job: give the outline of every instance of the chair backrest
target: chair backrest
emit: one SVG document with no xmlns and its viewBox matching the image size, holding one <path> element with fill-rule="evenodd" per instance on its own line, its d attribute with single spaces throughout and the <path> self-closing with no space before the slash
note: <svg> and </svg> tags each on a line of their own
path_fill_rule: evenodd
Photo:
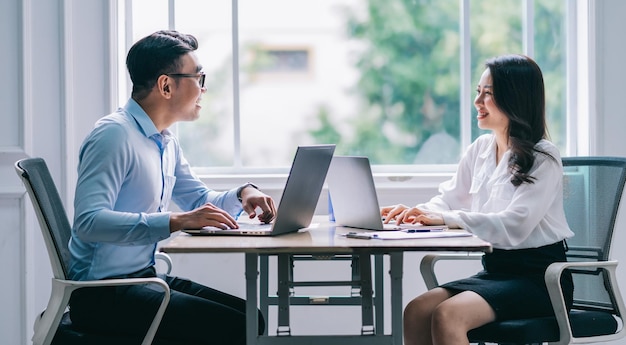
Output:
<svg viewBox="0 0 626 345">
<path fill-rule="evenodd" d="M 567 241 L 569 249 L 567 253 L 568 261 L 609 261 L 614 228 L 626 179 L 626 158 L 616 157 L 566 157 L 562 158 L 564 169 L 564 207 L 569 226 L 576 235 Z M 612 304 L 612 296 L 608 291 L 608 274 L 603 270 L 597 270 L 572 270 L 574 281 L 574 307 L 580 309 L 608 310 L 613 311 Z"/>
<path fill-rule="evenodd" d="M 29 158 L 20 160 L 15 163 L 15 168 L 17 173 L 23 181 L 36 213 L 47 249 L 52 267 L 54 277 L 60 279 L 67 279 L 70 256 L 68 245 L 71 234 L 71 227 L 63 204 L 48 168 L 45 162 L 42 158 Z"/>
</svg>

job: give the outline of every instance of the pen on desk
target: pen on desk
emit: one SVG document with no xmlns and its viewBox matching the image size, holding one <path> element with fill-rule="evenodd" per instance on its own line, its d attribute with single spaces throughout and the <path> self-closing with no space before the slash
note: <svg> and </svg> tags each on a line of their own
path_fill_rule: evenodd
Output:
<svg viewBox="0 0 626 345">
<path fill-rule="evenodd" d="M 444 231 L 444 228 L 432 228 L 428 229 L 410 229 L 402 230 L 409 233 L 413 233 L 430 232 L 435 232 Z"/>
<path fill-rule="evenodd" d="M 379 237 L 375 234 L 358 233 L 354 232 L 348 232 L 348 233 L 344 235 L 348 238 L 363 239 L 368 239 L 377 238 Z"/>
</svg>

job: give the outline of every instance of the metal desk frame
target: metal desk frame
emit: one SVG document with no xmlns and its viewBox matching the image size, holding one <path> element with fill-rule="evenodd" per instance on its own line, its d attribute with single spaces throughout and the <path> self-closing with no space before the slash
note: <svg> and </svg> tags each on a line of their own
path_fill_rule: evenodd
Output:
<svg viewBox="0 0 626 345">
<path fill-rule="evenodd" d="M 275 237 L 238 237 L 226 236 L 210 237 L 181 234 L 162 246 L 159 251 L 170 253 L 245 253 L 246 305 L 246 336 L 248 345 L 283 344 L 299 344 L 350 345 L 354 344 L 365 345 L 402 345 L 402 304 L 403 252 L 408 251 L 491 252 L 491 244 L 474 237 L 459 237 L 401 240 L 366 240 L 345 238 L 345 233 L 355 230 L 329 225 L 321 225 L 315 228 L 304 229 L 299 232 Z M 258 324 L 259 292 L 260 258 L 269 255 L 344 255 L 349 255 L 365 258 L 389 256 L 390 267 L 391 321 L 391 334 L 383 334 L 383 325 L 382 298 L 374 299 L 375 303 L 382 303 L 379 308 L 380 314 L 375 313 L 375 329 L 369 334 L 345 335 L 281 335 L 275 336 L 257 335 Z M 382 279 L 375 279 L 376 283 L 382 284 Z M 361 273 L 372 271 L 362 268 Z M 376 259 L 374 265 L 379 265 L 378 261 L 383 261 Z M 375 291 L 383 291 L 378 286 Z M 368 291 L 362 291 L 366 296 Z"/>
<path fill-rule="evenodd" d="M 261 261 L 261 271 L 269 267 L 262 267 L 268 264 L 268 256 L 249 253 L 245 254 L 246 287 L 247 339 L 248 344 L 295 344 L 297 339 L 298 344 L 317 344 L 323 341 L 325 345 L 387 344 L 402 345 L 402 276 L 403 256 L 402 252 L 389 253 L 390 261 L 391 293 L 391 309 L 392 321 L 391 334 L 384 334 L 383 279 L 382 268 L 382 255 L 365 252 L 357 253 L 353 255 L 368 259 L 361 263 L 361 273 L 367 275 L 361 279 L 370 283 L 369 288 L 364 285 L 361 298 L 365 302 L 361 304 L 363 317 L 362 321 L 363 325 L 362 334 L 354 335 L 301 335 L 293 336 L 288 334 L 289 322 L 289 306 L 294 305 L 309 305 L 307 297 L 300 301 L 296 299 L 289 301 L 287 288 L 286 284 L 279 284 L 279 292 L 274 301 L 268 293 L 268 281 L 267 270 L 260 275 L 259 268 L 259 261 Z M 284 335 L 270 336 L 257 336 L 258 315 L 257 304 L 261 304 L 261 311 L 266 312 L 268 305 L 275 304 L 279 307 L 278 320 L 279 330 L 284 331 Z M 376 292 L 381 291 L 380 298 L 372 298 L 370 255 L 375 255 L 375 276 Z M 289 263 L 283 261 L 278 264 L 278 279 L 284 282 L 289 273 L 285 273 Z M 270 297 L 263 303 L 259 303 L 263 298 L 256 293 L 260 277 L 260 295 Z M 287 254 L 278 254 L 279 260 L 288 260 Z M 352 303 L 344 299 L 338 304 L 345 305 Z M 375 315 L 375 323 L 371 316 Z M 372 314 L 372 305 L 375 309 Z"/>
<path fill-rule="evenodd" d="M 290 314 L 290 306 L 322 307 L 327 306 L 361 306 L 361 335 L 381 335 L 384 330 L 384 310 L 383 255 L 300 255 L 280 254 L 275 255 L 277 259 L 276 285 L 276 294 L 271 294 L 269 290 L 270 280 L 269 260 L 272 255 L 260 255 L 260 285 L 259 290 L 260 302 L 260 309 L 263 315 L 269 315 L 269 306 L 277 306 L 277 335 L 291 335 Z M 351 280 L 330 280 L 296 281 L 294 273 L 296 262 L 310 262 L 351 261 Z M 348 295 L 312 296 L 297 294 L 296 288 L 305 287 L 339 287 L 337 286 L 350 287 L 350 291 Z M 372 256 L 374 260 L 374 267 L 372 263 Z M 372 277 L 372 266 L 374 273 Z"/>
</svg>

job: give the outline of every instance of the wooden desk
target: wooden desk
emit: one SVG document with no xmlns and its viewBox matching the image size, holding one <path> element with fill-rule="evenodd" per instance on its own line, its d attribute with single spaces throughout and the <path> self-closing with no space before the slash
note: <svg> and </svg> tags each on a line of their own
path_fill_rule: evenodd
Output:
<svg viewBox="0 0 626 345">
<path fill-rule="evenodd" d="M 402 277 L 403 255 L 404 251 L 436 251 L 491 252 L 491 244 L 473 236 L 469 237 L 460 237 L 400 240 L 367 240 L 347 238 L 341 234 L 356 230 L 325 224 L 305 229 L 299 232 L 274 237 L 216 236 L 192 236 L 181 233 L 159 249 L 168 253 L 245 253 L 247 344 L 311 344 L 324 342 L 325 345 L 342 344 L 387 344 L 402 345 Z M 258 314 L 258 295 L 259 255 L 278 255 L 279 254 L 328 254 L 357 254 L 364 255 L 381 254 L 390 256 L 391 316 L 391 334 L 370 335 L 302 336 L 257 336 Z"/>
</svg>

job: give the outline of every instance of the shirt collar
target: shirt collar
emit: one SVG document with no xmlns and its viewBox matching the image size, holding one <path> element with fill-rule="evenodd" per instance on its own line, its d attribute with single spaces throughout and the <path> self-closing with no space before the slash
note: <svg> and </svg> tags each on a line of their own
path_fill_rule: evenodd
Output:
<svg viewBox="0 0 626 345">
<path fill-rule="evenodd" d="M 494 157 L 494 163 L 495 161 L 495 144 L 496 146 L 495 140 L 495 136 L 492 135 L 489 141 L 488 145 L 486 145 L 486 149 L 485 149 L 481 152 L 479 156 L 484 160 L 487 161 L 491 155 Z"/>
<path fill-rule="evenodd" d="M 136 122 L 139 126 L 143 134 L 148 138 L 161 142 L 163 147 L 167 146 L 167 145 L 171 139 L 172 134 L 169 129 L 165 129 L 161 132 L 158 131 L 151 118 L 147 114 L 135 100 L 131 98 L 124 107 L 125 112 L 134 118 Z"/>
<path fill-rule="evenodd" d="M 156 127 L 153 122 L 147 114 L 135 100 L 131 98 L 124 107 L 125 112 L 133 117 L 143 133 L 148 138 L 154 135 L 159 133 Z"/>
<path fill-rule="evenodd" d="M 510 172 L 508 166 L 508 162 L 512 151 L 509 149 L 504 153 L 499 164 L 496 165 L 496 143 L 495 136 L 492 135 L 488 143 L 479 154 L 479 158 L 484 161 L 480 169 L 477 173 L 476 176 L 485 181 L 496 181 L 504 177 L 510 176 Z"/>
</svg>

